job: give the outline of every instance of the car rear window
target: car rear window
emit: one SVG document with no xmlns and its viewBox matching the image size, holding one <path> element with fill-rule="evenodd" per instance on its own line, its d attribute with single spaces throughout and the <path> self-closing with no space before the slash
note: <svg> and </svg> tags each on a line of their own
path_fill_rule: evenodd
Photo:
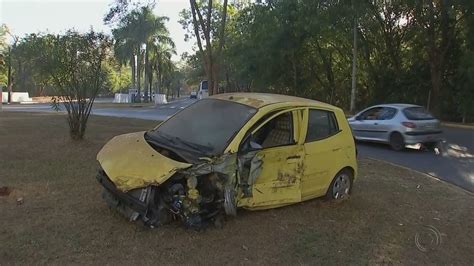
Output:
<svg viewBox="0 0 474 266">
<path fill-rule="evenodd" d="M 435 119 L 431 113 L 430 113 L 422 107 L 408 107 L 403 110 L 403 112 L 406 117 L 407 118 L 411 120 L 428 120 Z"/>
<path fill-rule="evenodd" d="M 306 138 L 306 142 L 310 142 L 323 139 L 327 137 L 331 136 L 338 132 L 339 130 L 334 113 L 327 111 L 314 109 L 310 109 L 309 112 L 308 126 Z"/>
</svg>

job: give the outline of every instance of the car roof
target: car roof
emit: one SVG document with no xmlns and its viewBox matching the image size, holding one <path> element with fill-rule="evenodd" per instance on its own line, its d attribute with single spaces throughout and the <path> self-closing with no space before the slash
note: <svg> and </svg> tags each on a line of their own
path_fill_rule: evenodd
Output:
<svg viewBox="0 0 474 266">
<path fill-rule="evenodd" d="M 411 107 L 420 107 L 422 106 L 412 104 L 396 103 L 393 103 L 389 104 L 383 104 L 372 106 L 375 107 L 391 107 L 395 108 L 400 109 Z"/>
<path fill-rule="evenodd" d="M 268 105 L 280 103 L 291 103 L 297 105 L 321 107 L 330 109 L 334 109 L 335 107 L 329 104 L 314 100 L 305 98 L 298 97 L 279 94 L 261 93 L 224 93 L 211 96 L 210 98 L 225 100 L 243 104 L 253 107 L 258 109 Z"/>
</svg>

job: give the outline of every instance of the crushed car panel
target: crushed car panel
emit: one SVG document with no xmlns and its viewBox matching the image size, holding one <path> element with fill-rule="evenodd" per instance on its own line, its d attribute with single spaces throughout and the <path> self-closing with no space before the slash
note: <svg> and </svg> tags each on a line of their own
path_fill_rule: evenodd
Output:
<svg viewBox="0 0 474 266">
<path fill-rule="evenodd" d="M 254 168 L 250 170 L 248 185 L 251 189 L 251 197 L 242 197 L 237 204 L 241 207 L 252 208 L 274 205 L 287 204 L 301 201 L 301 175 L 300 166 L 302 163 L 302 150 L 300 145 L 294 145 L 293 146 L 277 147 L 258 152 L 252 161 Z M 256 172 L 260 173 L 257 178 L 251 174 Z"/>
<path fill-rule="evenodd" d="M 117 188 L 125 192 L 137 188 L 144 187 L 151 184 L 156 185 L 162 184 L 178 170 L 188 168 L 191 164 L 176 161 L 164 156 L 151 147 L 144 139 L 144 132 L 136 132 L 115 137 L 107 143 L 97 155 L 97 159 L 110 180 L 114 183 Z"/>
</svg>

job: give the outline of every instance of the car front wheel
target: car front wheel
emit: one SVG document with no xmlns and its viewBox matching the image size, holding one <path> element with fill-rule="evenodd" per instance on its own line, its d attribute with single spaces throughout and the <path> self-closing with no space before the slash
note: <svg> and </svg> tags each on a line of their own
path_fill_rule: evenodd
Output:
<svg viewBox="0 0 474 266">
<path fill-rule="evenodd" d="M 398 132 L 395 132 L 390 135 L 390 145 L 392 149 L 396 151 L 400 151 L 404 149 L 405 147 L 405 143 L 402 135 Z"/>
<path fill-rule="evenodd" d="M 350 194 L 352 190 L 353 180 L 353 176 L 352 172 L 346 169 L 344 169 L 338 173 L 332 181 L 327 192 L 326 197 L 327 199 L 334 200 L 342 200 L 347 198 Z"/>
</svg>

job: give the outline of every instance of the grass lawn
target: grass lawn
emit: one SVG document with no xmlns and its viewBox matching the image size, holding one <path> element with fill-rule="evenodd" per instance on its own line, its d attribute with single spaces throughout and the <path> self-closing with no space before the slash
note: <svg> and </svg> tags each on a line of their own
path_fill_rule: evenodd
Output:
<svg viewBox="0 0 474 266">
<path fill-rule="evenodd" d="M 150 121 L 93 116 L 88 126 L 87 139 L 81 143 L 70 142 L 64 114 L 5 112 L 0 114 L 0 187 L 7 186 L 13 189 L 9 196 L 0 197 L 0 264 L 74 263 L 89 264 L 228 264 L 381 264 L 449 264 L 474 265 L 474 195 L 411 171 L 377 161 L 361 160 L 359 165 L 360 175 L 351 198 L 344 203 L 332 203 L 316 200 L 272 210 L 253 212 L 241 210 L 236 218 L 229 219 L 222 229 L 210 228 L 203 232 L 187 230 L 178 223 L 156 229 L 149 229 L 127 221 L 116 213 L 108 209 L 100 194 L 101 189 L 95 178 L 96 164 L 95 156 L 103 144 L 114 135 L 151 128 L 155 123 Z M 431 245 L 426 225 L 431 226 L 440 232 L 441 240 L 438 246 Z M 422 253 L 414 243 L 417 233 L 423 247 L 435 247 Z M 23 204 L 16 204 L 19 197 L 23 197 Z"/>
</svg>

